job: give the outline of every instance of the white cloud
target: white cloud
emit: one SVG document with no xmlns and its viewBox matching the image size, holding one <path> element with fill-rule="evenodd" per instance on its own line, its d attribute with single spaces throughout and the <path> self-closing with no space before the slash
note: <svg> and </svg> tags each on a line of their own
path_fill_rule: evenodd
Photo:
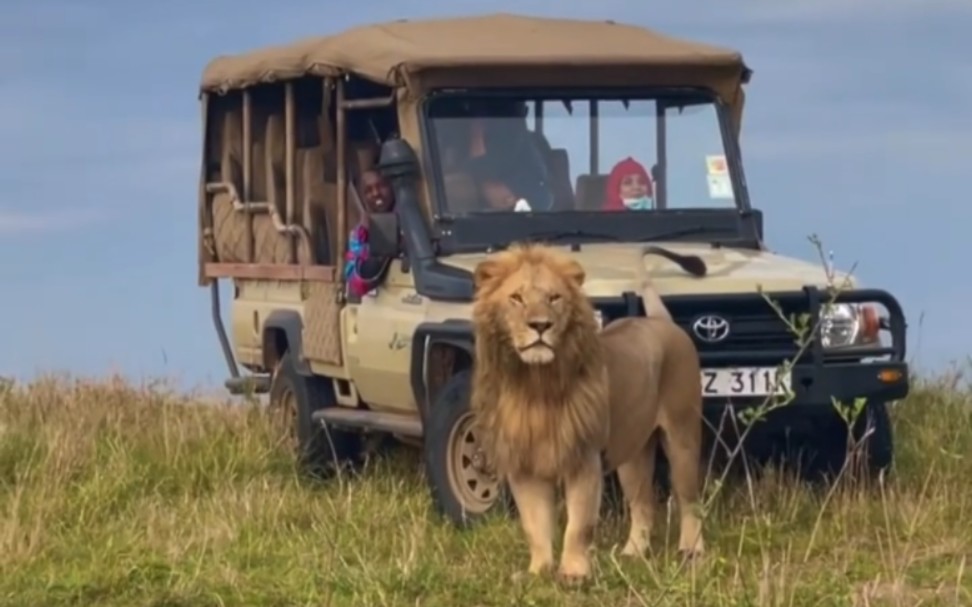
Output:
<svg viewBox="0 0 972 607">
<path fill-rule="evenodd" d="M 0 208 L 0 234 L 6 236 L 69 231 L 88 227 L 107 219 L 107 215 L 101 210 L 88 208 L 75 210 L 65 209 L 46 212 L 28 213 Z"/>
</svg>

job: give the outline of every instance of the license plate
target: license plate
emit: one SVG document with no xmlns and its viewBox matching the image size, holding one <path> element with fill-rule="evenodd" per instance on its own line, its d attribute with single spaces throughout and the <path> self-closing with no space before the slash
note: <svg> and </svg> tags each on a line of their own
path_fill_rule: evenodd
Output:
<svg viewBox="0 0 972 607">
<path fill-rule="evenodd" d="M 775 367 L 741 367 L 735 368 L 703 369 L 701 373 L 701 381 L 703 397 L 764 396 L 771 394 L 782 395 L 789 391 L 791 378 L 788 374 L 781 374 L 778 380 L 777 375 L 780 370 Z"/>
</svg>

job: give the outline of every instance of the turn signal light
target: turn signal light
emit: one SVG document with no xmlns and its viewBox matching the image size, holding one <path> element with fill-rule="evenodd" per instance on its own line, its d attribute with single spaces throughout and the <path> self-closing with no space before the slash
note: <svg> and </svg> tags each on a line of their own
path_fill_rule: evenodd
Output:
<svg viewBox="0 0 972 607">
<path fill-rule="evenodd" d="M 880 330 L 880 320 L 874 306 L 870 305 L 863 305 L 859 307 L 860 321 L 860 335 L 859 340 L 865 343 L 869 343 L 878 339 L 878 334 Z"/>
<path fill-rule="evenodd" d="M 900 381 L 903 377 L 903 372 L 898 369 L 883 369 L 878 374 L 878 379 L 884 383 L 894 383 Z"/>
</svg>

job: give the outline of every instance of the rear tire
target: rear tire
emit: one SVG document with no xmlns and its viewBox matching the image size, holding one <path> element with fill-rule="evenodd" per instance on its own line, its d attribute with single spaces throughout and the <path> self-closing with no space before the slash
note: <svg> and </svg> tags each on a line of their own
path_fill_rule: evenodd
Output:
<svg viewBox="0 0 972 607">
<path fill-rule="evenodd" d="M 332 383 L 326 378 L 302 375 L 297 371 L 292 354 L 288 349 L 278 361 L 272 376 L 269 394 L 271 412 L 283 421 L 299 470 L 313 477 L 326 478 L 342 470 L 352 471 L 359 465 L 362 449 L 362 438 L 359 434 L 335 429 L 313 419 L 313 413 L 323 408 L 336 406 Z"/>
</svg>

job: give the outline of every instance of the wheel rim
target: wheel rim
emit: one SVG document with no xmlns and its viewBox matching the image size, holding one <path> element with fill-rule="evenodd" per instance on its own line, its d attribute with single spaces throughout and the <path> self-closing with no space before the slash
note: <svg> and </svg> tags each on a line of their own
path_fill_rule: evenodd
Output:
<svg viewBox="0 0 972 607">
<path fill-rule="evenodd" d="M 484 453 L 478 445 L 474 428 L 472 415 L 467 413 L 461 417 L 453 427 L 448 440 L 448 475 L 453 491 L 468 511 L 476 513 L 483 513 L 495 503 L 499 490 L 499 483 L 495 474 L 490 470 Z"/>
</svg>

